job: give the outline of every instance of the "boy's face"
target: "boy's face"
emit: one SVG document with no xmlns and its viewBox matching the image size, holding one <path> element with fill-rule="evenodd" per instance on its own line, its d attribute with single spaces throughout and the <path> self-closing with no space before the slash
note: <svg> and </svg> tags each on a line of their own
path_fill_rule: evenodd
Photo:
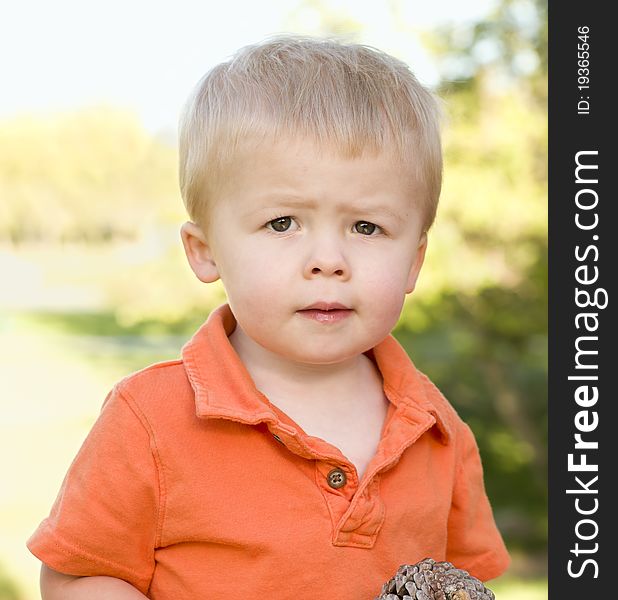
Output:
<svg viewBox="0 0 618 600">
<path fill-rule="evenodd" d="M 208 283 L 221 277 L 231 308 L 243 333 L 262 347 L 292 361 L 310 364 L 330 364 L 344 361 L 373 347 L 389 334 L 399 317 L 406 294 L 413 290 L 425 255 L 426 235 L 421 231 L 422 215 L 418 208 L 420 191 L 396 161 L 386 154 L 349 159 L 327 151 L 322 152 L 309 140 L 287 138 L 246 153 L 235 164 L 211 211 L 209 232 L 202 232 L 194 223 L 184 223 L 181 232 L 189 263 L 200 280 Z M 344 305 L 348 311 L 303 311 L 319 301 Z"/>
</svg>

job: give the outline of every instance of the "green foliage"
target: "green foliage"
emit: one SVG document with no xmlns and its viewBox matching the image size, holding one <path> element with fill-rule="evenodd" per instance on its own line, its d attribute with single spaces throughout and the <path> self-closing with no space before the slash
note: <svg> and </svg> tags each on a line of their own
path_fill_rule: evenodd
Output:
<svg viewBox="0 0 618 600">
<path fill-rule="evenodd" d="M 434 52 L 441 60 L 443 88 L 454 86 L 478 90 L 486 80 L 487 73 L 493 78 L 493 85 L 525 88 L 531 99 L 536 100 L 540 108 L 544 108 L 547 97 L 547 43 L 548 39 L 547 16 L 547 2 L 543 0 L 497 0 L 494 11 L 479 22 L 460 26 L 444 25 L 427 35 L 426 40 Z"/>
<path fill-rule="evenodd" d="M 90 243 L 134 239 L 165 215 L 165 204 L 178 195 L 175 179 L 175 151 L 147 134 L 134 114 L 116 109 L 96 107 L 77 112 L 45 117 L 24 116 L 0 123 L 0 197 L 0 239 L 14 243 L 83 241 Z"/>
</svg>

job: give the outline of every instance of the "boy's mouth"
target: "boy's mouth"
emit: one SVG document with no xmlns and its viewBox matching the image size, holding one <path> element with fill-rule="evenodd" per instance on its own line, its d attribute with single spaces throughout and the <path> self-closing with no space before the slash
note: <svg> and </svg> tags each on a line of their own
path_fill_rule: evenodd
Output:
<svg viewBox="0 0 618 600">
<path fill-rule="evenodd" d="M 318 301 L 300 310 L 302 311 L 309 310 L 332 311 L 330 310 L 351 310 L 349 307 L 337 302 Z"/>
<path fill-rule="evenodd" d="M 341 321 L 350 315 L 353 311 L 349 308 L 337 302 L 329 302 L 319 301 L 297 311 L 301 316 L 323 323 L 332 323 Z"/>
</svg>

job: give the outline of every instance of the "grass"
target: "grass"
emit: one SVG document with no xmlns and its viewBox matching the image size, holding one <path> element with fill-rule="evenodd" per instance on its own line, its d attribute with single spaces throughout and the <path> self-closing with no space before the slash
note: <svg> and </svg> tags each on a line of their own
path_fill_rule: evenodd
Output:
<svg viewBox="0 0 618 600">
<path fill-rule="evenodd" d="M 494 592 L 497 600 L 546 600 L 548 597 L 548 586 L 546 578 L 541 578 L 529 580 L 520 578 L 511 575 L 507 575 L 488 583 L 488 587 Z"/>
</svg>

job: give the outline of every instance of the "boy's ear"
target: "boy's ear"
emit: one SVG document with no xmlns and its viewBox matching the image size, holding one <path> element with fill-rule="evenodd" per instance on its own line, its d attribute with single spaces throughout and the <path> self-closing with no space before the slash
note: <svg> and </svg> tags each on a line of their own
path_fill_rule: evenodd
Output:
<svg viewBox="0 0 618 600">
<path fill-rule="evenodd" d="M 182 241 L 187 258 L 191 268 L 199 280 L 205 283 L 210 283 L 216 281 L 220 276 L 218 269 L 213 256 L 212 250 L 201 228 L 195 223 L 188 221 L 182 225 L 180 231 Z"/>
<path fill-rule="evenodd" d="M 423 264 L 428 241 L 426 232 L 421 235 L 418 244 L 415 259 L 410 270 L 405 290 L 406 294 L 413 292 L 415 288 L 419 273 Z"/>
</svg>

